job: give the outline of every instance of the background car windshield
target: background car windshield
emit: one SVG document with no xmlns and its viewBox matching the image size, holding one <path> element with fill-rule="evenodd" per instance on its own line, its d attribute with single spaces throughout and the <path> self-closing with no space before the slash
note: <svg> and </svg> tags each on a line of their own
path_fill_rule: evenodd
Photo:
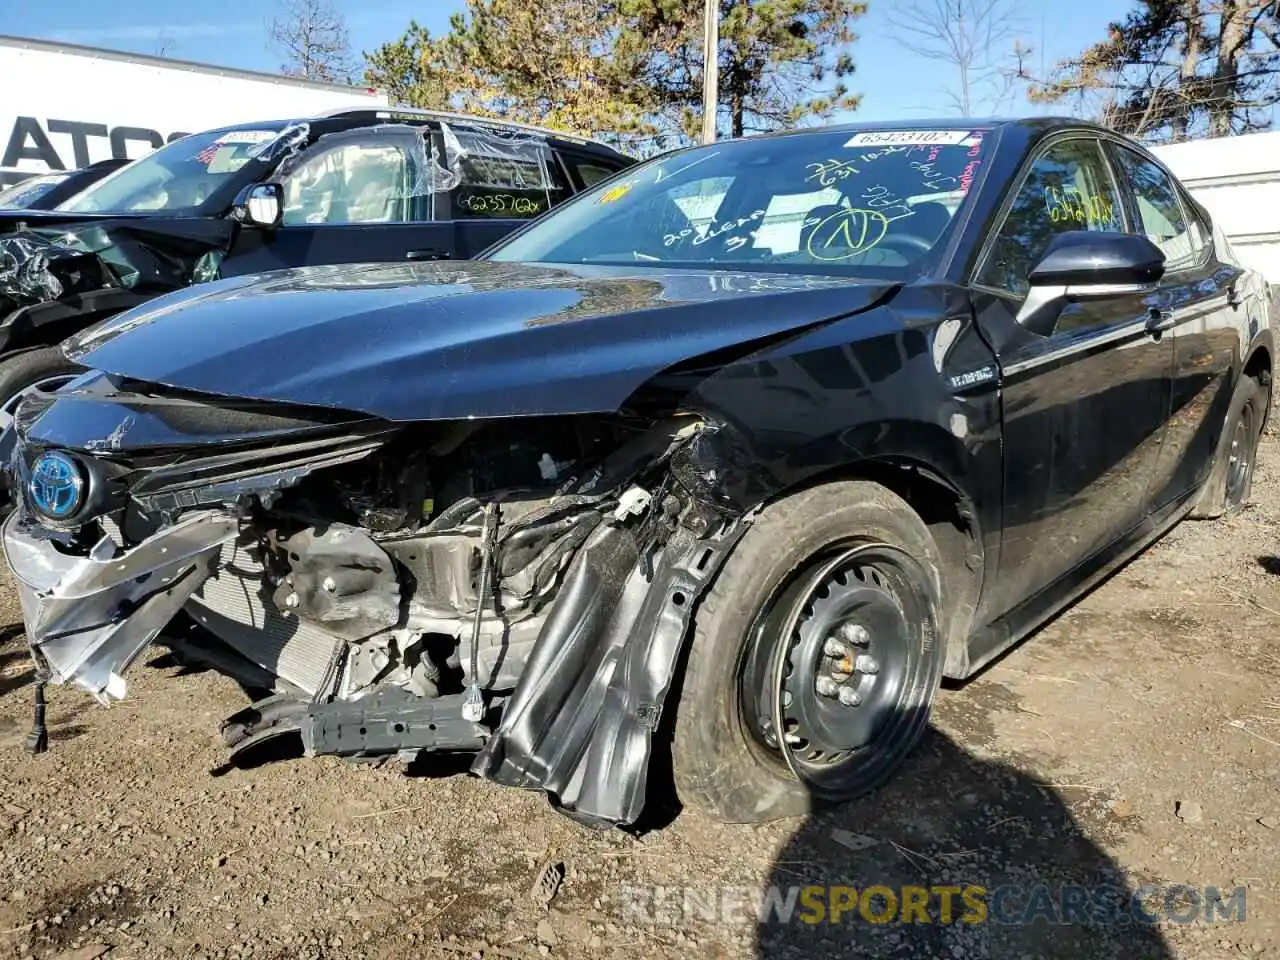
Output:
<svg viewBox="0 0 1280 960">
<path fill-rule="evenodd" d="M 239 172 L 278 137 L 281 127 L 207 132 L 182 138 L 120 169 L 59 206 L 62 211 L 85 213 L 101 212 L 122 213 L 192 213 L 214 200 L 230 199 L 232 185 L 239 186 Z"/>
<path fill-rule="evenodd" d="M 967 196 L 984 158 L 984 129 L 821 132 L 785 137 L 762 137 L 715 144 L 656 159 L 612 179 L 556 211 L 490 253 L 488 260 L 574 263 L 639 263 L 767 269 L 789 265 L 810 270 L 905 274 L 930 256 Z"/>
<path fill-rule="evenodd" d="M 0 190 L 0 209 L 17 209 L 24 208 L 37 201 L 66 178 L 67 173 L 56 173 L 29 178 L 5 190 Z"/>
</svg>

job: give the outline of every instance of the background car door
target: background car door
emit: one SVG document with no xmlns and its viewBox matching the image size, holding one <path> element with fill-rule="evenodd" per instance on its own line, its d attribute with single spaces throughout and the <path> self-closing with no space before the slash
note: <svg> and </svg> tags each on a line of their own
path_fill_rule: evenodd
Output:
<svg viewBox="0 0 1280 960">
<path fill-rule="evenodd" d="M 455 255 L 451 225 L 437 221 L 433 214 L 440 195 L 432 190 L 434 170 L 423 143 L 428 129 L 399 126 L 392 128 L 362 128 L 331 134 L 320 139 L 279 177 L 285 197 L 282 225 L 276 230 L 245 228 L 222 265 L 221 276 L 232 276 L 286 267 L 361 262 L 448 259 Z"/>
<path fill-rule="evenodd" d="M 1165 252 L 1167 258 L 1157 306 L 1165 316 L 1174 350 L 1171 396 L 1171 415 L 1148 495 L 1154 509 L 1176 502 L 1197 490 L 1206 479 L 1231 398 L 1231 369 L 1240 349 L 1231 291 L 1243 272 L 1239 267 L 1219 262 L 1214 254 L 1210 230 L 1167 173 L 1151 160 L 1117 142 L 1107 144 L 1120 177 L 1127 182 L 1134 205 L 1130 219 L 1132 231 L 1144 234 Z"/>
<path fill-rule="evenodd" d="M 1168 413 L 1172 351 L 1171 340 L 1147 334 L 1151 295 L 1133 294 L 1068 304 L 1050 335 L 1019 334 L 1000 355 L 1004 430 L 1003 536 L 998 574 L 988 609 L 997 616 L 1056 581 L 1066 584 L 1063 576 L 1138 526 L 1146 515 L 1145 493 L 1155 465 Z M 979 272 L 978 286 L 998 294 L 1009 311 L 1016 312 L 1028 289 L 1027 275 L 1057 233 L 1073 230 L 1123 231 L 1126 203 L 1097 139 L 1077 137 L 1053 141 L 1030 166 Z"/>
</svg>

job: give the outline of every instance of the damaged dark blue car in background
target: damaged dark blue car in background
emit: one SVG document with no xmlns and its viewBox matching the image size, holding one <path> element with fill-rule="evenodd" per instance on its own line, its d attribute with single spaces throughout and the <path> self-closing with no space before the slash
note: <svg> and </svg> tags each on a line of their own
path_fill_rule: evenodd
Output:
<svg viewBox="0 0 1280 960">
<path fill-rule="evenodd" d="M 53 683 L 74 683 L 107 703 L 124 695 L 126 669 L 156 640 L 265 694 L 222 728 L 234 754 L 277 736 L 300 737 L 307 753 L 414 760 L 439 751 L 475 752 L 472 771 L 500 783 L 544 790 L 563 811 L 591 825 L 634 824 L 644 810 L 657 755 L 670 751 L 679 798 L 733 821 L 767 820 L 858 796 L 886 778 L 923 733 L 942 677 L 969 677 L 1185 516 L 1216 517 L 1248 499 L 1255 446 L 1270 407 L 1273 343 L 1266 289 L 1166 170 L 1137 145 L 1100 128 L 1065 120 L 829 128 L 694 147 L 627 170 L 528 226 L 476 261 L 315 267 L 222 280 L 163 297 L 82 334 L 66 349 L 89 373 L 21 404 L 11 467 L 21 502 L 3 529 L 35 661 Z"/>
</svg>

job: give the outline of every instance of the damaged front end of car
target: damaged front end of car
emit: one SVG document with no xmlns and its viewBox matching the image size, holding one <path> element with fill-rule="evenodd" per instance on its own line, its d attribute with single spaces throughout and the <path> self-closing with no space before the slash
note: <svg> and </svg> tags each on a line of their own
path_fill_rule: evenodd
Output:
<svg viewBox="0 0 1280 960">
<path fill-rule="evenodd" d="M 227 720 L 222 733 L 234 753 L 279 735 L 300 735 L 307 755 L 392 756 L 406 762 L 435 751 L 475 751 L 473 772 L 503 784 L 542 789 L 569 815 L 593 824 L 633 824 L 643 808 L 650 751 L 696 601 L 745 527 L 745 510 L 721 490 L 727 426 L 696 412 L 582 414 L 401 423 L 328 409 L 226 399 L 91 372 L 53 396 L 30 398 L 21 409 L 11 469 L 21 502 L 3 526 L 4 551 L 17 581 L 33 656 L 51 682 L 76 684 L 105 703 L 125 696 L 124 672 L 158 638 L 184 660 L 204 663 L 269 696 Z"/>
</svg>

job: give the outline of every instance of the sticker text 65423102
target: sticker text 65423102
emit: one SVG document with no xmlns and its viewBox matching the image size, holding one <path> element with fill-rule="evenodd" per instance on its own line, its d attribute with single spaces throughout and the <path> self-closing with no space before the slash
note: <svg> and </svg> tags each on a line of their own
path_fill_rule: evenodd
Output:
<svg viewBox="0 0 1280 960">
<path fill-rule="evenodd" d="M 844 144 L 848 147 L 900 145 L 922 146 L 927 145 L 957 145 L 971 137 L 971 132 L 966 130 L 892 130 L 890 131 L 867 131 L 856 134 Z"/>
</svg>

